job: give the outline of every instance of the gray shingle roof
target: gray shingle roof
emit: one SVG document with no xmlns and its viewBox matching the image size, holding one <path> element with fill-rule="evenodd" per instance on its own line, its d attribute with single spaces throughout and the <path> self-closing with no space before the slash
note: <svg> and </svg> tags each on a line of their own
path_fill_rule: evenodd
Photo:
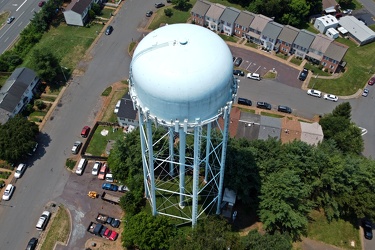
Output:
<svg viewBox="0 0 375 250">
<path fill-rule="evenodd" d="M 348 49 L 348 47 L 342 44 L 338 43 L 334 41 L 328 47 L 325 53 L 324 54 L 325 56 L 335 60 L 339 62 L 342 60 L 345 54 Z"/>
<path fill-rule="evenodd" d="M 93 0 L 72 0 L 70 4 L 64 9 L 66 10 L 64 11 L 71 10 L 77 13 L 82 14 L 83 14 L 84 10 L 90 5 Z"/>
<path fill-rule="evenodd" d="M 122 98 L 120 104 L 119 111 L 118 109 L 117 117 L 121 118 L 125 118 L 135 120 L 137 119 L 137 111 L 135 110 L 134 109 L 132 100 L 128 92 Z"/>
<path fill-rule="evenodd" d="M 236 135 L 237 138 L 246 138 L 250 140 L 257 140 L 259 135 L 260 123 L 260 115 L 255 114 L 247 112 L 241 112 L 240 117 L 238 124 Z"/>
<path fill-rule="evenodd" d="M 304 48 L 309 48 L 315 38 L 315 34 L 312 33 L 308 31 L 303 29 L 302 31 L 301 29 L 297 36 L 294 42 L 294 44 L 298 45 Z"/>
<path fill-rule="evenodd" d="M 269 21 L 272 21 L 272 19 L 268 17 L 264 16 L 260 14 L 256 15 L 253 21 L 250 25 L 251 28 L 258 31 L 262 32 L 264 28 Z"/>
<path fill-rule="evenodd" d="M 264 140 L 265 140 L 271 137 L 274 138 L 280 139 L 281 127 L 281 121 L 279 118 L 275 118 L 266 116 L 261 116 L 260 122 L 261 126 L 260 127 L 259 134 L 258 138 Z"/>
<path fill-rule="evenodd" d="M 249 27 L 251 23 L 254 19 L 255 18 L 255 14 L 252 13 L 247 11 L 242 11 L 237 18 L 235 22 L 235 23 L 240 25 L 244 27 Z"/>
<path fill-rule="evenodd" d="M 22 67 L 24 68 L 19 68 L 15 69 L 11 76 L 8 79 L 3 86 L 0 91 L 0 108 L 8 112 L 12 112 L 16 107 L 20 101 L 22 96 L 26 90 L 36 77 L 36 73 L 30 69 Z"/>
<path fill-rule="evenodd" d="M 241 11 L 237 9 L 232 7 L 229 7 L 225 9 L 220 18 L 222 20 L 228 23 L 234 24 L 235 21 L 239 15 Z"/>
<path fill-rule="evenodd" d="M 323 53 L 326 52 L 326 51 L 328 47 L 334 40 L 334 39 L 322 34 L 317 34 L 315 37 L 315 38 L 310 47 L 312 49 L 319 51 Z"/>
<path fill-rule="evenodd" d="M 278 39 L 282 41 L 286 42 L 290 44 L 292 44 L 297 36 L 299 31 L 299 29 L 293 27 L 288 25 L 285 25 L 279 35 Z"/>
<path fill-rule="evenodd" d="M 224 11 L 226 7 L 223 5 L 219 4 L 215 3 L 217 4 L 211 4 L 210 8 L 209 9 L 206 14 L 206 16 L 212 18 L 210 19 L 216 20 L 216 21 L 220 19 L 220 17 Z"/>
<path fill-rule="evenodd" d="M 191 11 L 191 13 L 194 13 L 199 15 L 200 16 L 204 17 L 211 5 L 209 2 L 205 1 L 202 1 L 200 0 L 196 2 Z"/>
<path fill-rule="evenodd" d="M 267 36 L 265 37 L 274 39 L 275 42 L 284 26 L 276 22 L 272 21 L 270 22 L 268 22 L 262 32 L 262 36 Z"/>
</svg>

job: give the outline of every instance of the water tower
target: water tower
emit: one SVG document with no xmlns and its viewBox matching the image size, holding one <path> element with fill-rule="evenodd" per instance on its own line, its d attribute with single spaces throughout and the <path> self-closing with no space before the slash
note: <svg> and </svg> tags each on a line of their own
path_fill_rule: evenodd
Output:
<svg viewBox="0 0 375 250">
<path fill-rule="evenodd" d="M 232 104 L 237 92 L 237 81 L 233 76 L 232 55 L 227 45 L 218 35 L 207 29 L 196 25 L 188 24 L 175 24 L 162 27 L 145 36 L 136 48 L 130 67 L 130 94 L 133 100 L 134 106 L 138 111 L 143 165 L 145 194 L 151 205 L 153 215 L 164 215 L 172 217 L 184 223 L 191 223 L 194 227 L 198 218 L 211 212 L 220 213 L 223 190 L 223 183 L 229 121 L 229 116 Z M 159 130 L 159 137 L 155 139 L 154 132 Z"/>
</svg>

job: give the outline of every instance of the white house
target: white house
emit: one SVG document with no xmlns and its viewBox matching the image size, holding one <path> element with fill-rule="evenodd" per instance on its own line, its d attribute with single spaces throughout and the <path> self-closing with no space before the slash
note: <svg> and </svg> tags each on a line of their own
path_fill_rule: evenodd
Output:
<svg viewBox="0 0 375 250">
<path fill-rule="evenodd" d="M 348 33 L 348 37 L 349 36 L 356 41 L 359 45 L 363 45 L 374 41 L 375 39 L 375 32 L 366 26 L 364 23 L 353 16 L 345 16 L 341 18 L 340 17 L 339 25 L 345 29 Z"/>
<path fill-rule="evenodd" d="M 334 16 L 330 15 L 326 15 L 315 19 L 314 26 L 319 32 L 323 34 L 330 28 L 335 28 L 338 26 L 339 22 Z"/>
<path fill-rule="evenodd" d="M 138 127 L 139 123 L 138 122 L 137 111 L 134 109 L 133 102 L 129 94 L 130 93 L 128 93 L 124 95 L 120 101 L 120 106 L 117 115 L 117 120 L 120 126 L 125 127 L 123 128 L 128 128 L 132 127 L 133 128 Z"/>
<path fill-rule="evenodd" d="M 72 0 L 70 4 L 66 7 L 63 13 L 64 15 L 65 20 L 68 25 L 83 26 L 84 26 L 89 17 L 88 13 L 91 8 L 93 3 L 98 3 L 102 0 Z"/>
<path fill-rule="evenodd" d="M 0 90 L 0 123 L 3 124 L 7 122 L 9 118 L 10 118 L 21 112 L 24 108 L 30 101 L 33 97 L 33 96 L 37 91 L 37 87 L 40 82 L 39 78 L 34 71 L 28 68 L 16 68 Z"/>
</svg>

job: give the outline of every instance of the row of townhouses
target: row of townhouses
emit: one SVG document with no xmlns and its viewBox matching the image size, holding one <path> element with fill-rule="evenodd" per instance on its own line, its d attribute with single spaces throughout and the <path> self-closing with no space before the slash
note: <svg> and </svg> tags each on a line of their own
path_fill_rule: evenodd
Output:
<svg viewBox="0 0 375 250">
<path fill-rule="evenodd" d="M 277 23 L 273 19 L 260 14 L 256 14 L 246 11 L 241 11 L 235 8 L 223 6 L 223 5 L 202 0 L 198 0 L 191 10 L 191 18 L 194 23 L 225 34 L 229 36 L 234 35 L 241 38 L 245 38 L 249 41 L 261 45 L 265 50 L 280 52 L 309 60 L 324 67 L 328 71 L 334 73 L 338 71 L 340 67 L 346 65 L 343 59 L 348 47 L 333 40 L 337 37 L 335 30 L 340 24 L 339 30 L 344 34 L 351 37 L 361 45 L 371 42 L 375 40 L 375 33 L 364 24 L 352 16 L 348 16 L 342 17 L 339 22 L 334 16 L 329 16 L 330 24 L 332 19 L 335 24 L 326 28 L 327 17 L 322 17 L 315 20 L 320 25 L 314 25 L 318 30 L 328 35 L 320 34 L 315 34 L 304 29 L 300 30 L 294 27 Z M 360 40 L 358 37 L 360 32 Z"/>
</svg>

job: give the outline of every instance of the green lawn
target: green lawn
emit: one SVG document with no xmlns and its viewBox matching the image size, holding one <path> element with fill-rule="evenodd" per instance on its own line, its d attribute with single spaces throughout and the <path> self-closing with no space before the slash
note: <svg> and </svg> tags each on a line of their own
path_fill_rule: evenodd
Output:
<svg viewBox="0 0 375 250">
<path fill-rule="evenodd" d="M 223 34 L 219 34 L 220 37 L 225 41 L 233 42 L 236 43 L 240 38 L 233 36 L 228 36 Z"/>
<path fill-rule="evenodd" d="M 314 88 L 326 92 L 338 95 L 350 95 L 355 93 L 358 89 L 363 88 L 366 84 L 368 80 L 375 72 L 375 57 L 373 56 L 375 53 L 375 42 L 362 46 L 358 46 L 353 42 L 347 39 L 339 38 L 335 40 L 340 43 L 344 44 L 350 47 L 347 52 L 343 60 L 347 63 L 347 72 L 344 73 L 343 76 L 337 79 L 332 79 L 328 80 L 324 79 L 315 79 L 309 83 L 309 87 L 315 84 Z"/>
<path fill-rule="evenodd" d="M 95 131 L 93 136 L 86 151 L 86 153 L 96 156 L 101 156 L 105 154 L 105 151 L 108 140 L 116 140 L 124 137 L 124 133 L 123 133 L 122 129 L 120 129 L 113 131 L 113 128 L 109 126 L 103 126 L 99 125 Z M 108 135 L 106 136 L 101 135 L 101 131 L 105 129 L 108 130 Z"/>
<path fill-rule="evenodd" d="M 298 58 L 294 57 L 289 61 L 292 63 L 299 66 L 302 62 L 302 60 L 300 59 L 296 59 Z"/>
<path fill-rule="evenodd" d="M 310 215 L 312 219 L 308 226 L 307 234 L 309 238 L 324 242 L 344 249 L 361 249 L 361 244 L 359 236 L 359 229 L 348 222 L 341 219 L 332 221 L 331 223 L 328 222 L 323 212 L 316 211 L 314 210 Z M 355 241 L 355 247 L 350 246 L 351 241 Z"/>
<path fill-rule="evenodd" d="M 267 116 L 277 118 L 282 118 L 285 116 L 282 115 L 271 113 L 266 112 L 262 111 L 261 114 L 263 116 Z"/>
</svg>

